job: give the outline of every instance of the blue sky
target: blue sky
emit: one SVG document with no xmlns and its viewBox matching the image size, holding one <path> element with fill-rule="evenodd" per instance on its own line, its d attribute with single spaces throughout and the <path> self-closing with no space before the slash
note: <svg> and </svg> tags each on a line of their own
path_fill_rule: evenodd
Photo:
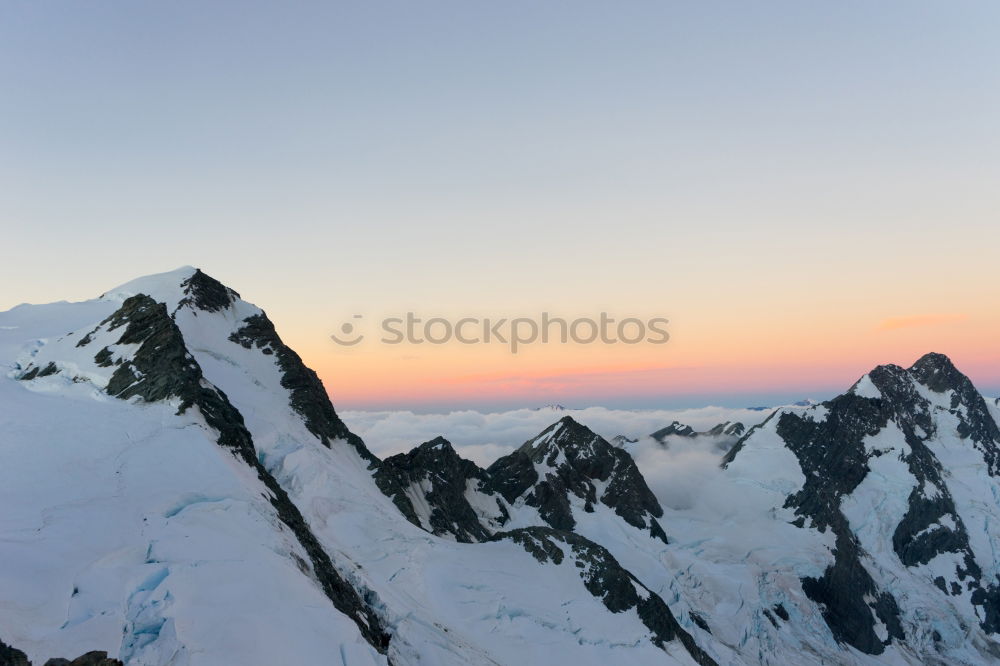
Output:
<svg viewBox="0 0 1000 666">
<path fill-rule="evenodd" d="M 668 312 L 678 328 L 671 358 L 646 359 L 651 364 L 745 363 L 776 363 L 769 345 L 786 352 L 788 366 L 813 363 L 826 352 L 853 375 L 875 361 L 906 362 L 930 344 L 980 370 L 976 380 L 1000 387 L 1000 354 L 983 340 L 997 338 L 995 270 L 1000 163 L 1000 6 L 992 2 L 637 2 L 364 2 L 133 2 L 16 2 L 0 7 L 0 163 L 0 222 L 9 246 L 0 284 L 0 304 L 86 298 L 138 275 L 198 264 L 266 307 L 293 342 L 327 375 L 360 381 L 363 367 L 388 366 L 389 360 L 341 357 L 323 346 L 327 331 L 346 314 L 417 308 L 455 314 L 473 309 Z M 888 317 L 967 322 L 892 343 L 860 336 Z M 729 325 L 720 311 L 760 333 L 742 361 L 713 332 Z M 608 350 L 587 350 L 588 357 L 560 358 L 558 370 L 624 364 Z M 820 385 L 789 380 L 787 386 L 741 386 L 741 391 L 814 393 Z M 614 400 L 595 388 L 589 402 Z M 828 374 L 824 390 L 844 379 Z"/>
</svg>

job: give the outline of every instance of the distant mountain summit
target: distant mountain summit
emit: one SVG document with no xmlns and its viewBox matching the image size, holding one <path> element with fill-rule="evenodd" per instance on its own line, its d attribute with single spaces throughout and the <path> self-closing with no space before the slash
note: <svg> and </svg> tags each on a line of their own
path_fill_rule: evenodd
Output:
<svg viewBox="0 0 1000 666">
<path fill-rule="evenodd" d="M 663 444 L 669 437 L 680 437 L 693 438 L 697 437 L 730 438 L 737 438 L 745 432 L 745 427 L 742 423 L 728 421 L 720 423 L 705 431 L 697 431 L 690 426 L 674 420 L 671 424 L 650 434 L 649 437 Z"/>
<path fill-rule="evenodd" d="M 131 281 L 92 301 L 20 307 L 0 315 L 0 422 L 4 423 L 2 479 L 5 515 L 0 530 L 0 656 L 12 663 L 40 663 L 55 654 L 83 654 L 78 663 L 215 664 L 325 663 L 332 657 L 346 664 L 463 664 L 530 663 L 542 643 L 575 662 L 714 663 L 670 612 L 667 603 L 583 533 L 555 530 L 541 514 L 553 498 L 532 492 L 536 484 L 568 497 L 570 519 L 581 494 L 601 508 L 601 524 L 619 524 L 647 541 L 657 504 L 627 454 L 602 441 L 557 440 L 574 462 L 547 470 L 511 502 L 490 486 L 499 479 L 460 457 L 443 437 L 382 461 L 341 421 L 318 377 L 280 337 L 266 314 L 202 270 L 188 267 Z M 501 617 L 532 617 L 529 639 Z M 496 608 L 501 597 L 514 605 L 509 614 Z M 597 437 L 572 423 L 580 437 Z"/>
<path fill-rule="evenodd" d="M 745 427 L 743 423 L 739 422 L 732 422 L 726 421 L 715 426 L 704 433 L 709 436 L 719 437 L 717 436 L 737 437 L 742 436 L 745 431 Z"/>
<path fill-rule="evenodd" d="M 620 448 L 629 444 L 633 444 L 638 442 L 640 440 L 633 438 L 620 434 L 613 437 L 610 441 L 613 445 Z"/>
<path fill-rule="evenodd" d="M 394 500 L 411 522 L 433 533 L 462 541 L 481 541 L 510 524 L 546 525 L 558 529 L 573 530 L 580 515 L 595 513 L 600 507 L 664 543 L 667 539 L 657 520 L 663 511 L 629 454 L 608 442 L 567 415 L 506 457 L 502 457 L 485 470 L 459 456 L 448 441 L 439 437 L 408 452 L 387 458 L 380 465 L 375 477 L 381 489 Z"/>
<path fill-rule="evenodd" d="M 486 488 L 500 494 L 511 505 L 523 505 L 534 508 L 545 523 L 557 529 L 573 529 L 579 512 L 594 513 L 598 504 L 608 507 L 629 524 L 666 542 L 666 536 L 656 519 L 664 513 L 631 457 L 567 415 L 514 452 L 498 460 L 487 469 L 489 479 Z"/>
<path fill-rule="evenodd" d="M 674 436 L 685 437 L 694 437 L 699 434 L 690 426 L 674 420 L 671 424 L 652 433 L 648 436 L 662 443 L 668 437 Z"/>
<path fill-rule="evenodd" d="M 948 654 L 979 645 L 993 655 L 992 638 L 1000 628 L 1000 564 L 993 555 L 1000 543 L 1000 534 L 988 528 L 1000 515 L 996 499 L 1000 494 L 997 463 L 1000 450 L 1000 432 L 984 398 L 944 354 L 927 354 L 907 369 L 892 365 L 879 366 L 861 378 L 846 394 L 803 410 L 780 410 L 741 440 L 723 460 L 729 472 L 750 479 L 794 479 L 782 505 L 790 511 L 794 525 L 832 543 L 832 561 L 817 575 L 802 576 L 803 594 L 818 605 L 835 638 L 865 653 L 880 654 L 895 644 L 925 654 Z M 786 456 L 796 467 L 778 464 Z M 928 617 L 936 617 L 931 630 L 926 624 Z M 788 453 L 776 457 L 775 445 Z"/>
<path fill-rule="evenodd" d="M 703 432 L 676 421 L 651 435 L 673 446 L 650 456 L 626 436 L 609 441 L 566 414 L 484 470 L 440 436 L 382 460 L 339 418 L 320 379 L 280 337 L 265 312 L 199 269 L 185 268 L 128 282 L 91 301 L 19 307 L 0 314 L 0 499 L 0 663 L 41 664 L 54 655 L 79 655 L 78 664 L 239 664 L 457 665 L 474 664 L 753 664 L 992 663 L 1000 657 L 1000 409 L 942 354 L 927 354 L 908 367 L 878 365 L 836 399 L 779 407 L 757 426 L 725 421 Z"/>
<path fill-rule="evenodd" d="M 449 537 L 461 542 L 473 542 L 489 540 L 509 519 L 509 508 L 502 498 L 481 492 L 481 487 L 488 482 L 488 475 L 474 463 L 459 456 L 450 443 L 441 436 L 418 446 L 410 452 L 389 457 L 382 461 L 375 475 L 376 482 L 381 490 L 389 496 L 412 523 L 436 535 Z"/>
</svg>

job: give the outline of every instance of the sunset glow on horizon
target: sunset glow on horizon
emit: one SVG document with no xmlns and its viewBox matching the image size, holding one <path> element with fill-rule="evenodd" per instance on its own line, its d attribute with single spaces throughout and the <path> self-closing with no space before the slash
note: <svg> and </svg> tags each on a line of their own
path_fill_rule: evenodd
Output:
<svg viewBox="0 0 1000 666">
<path fill-rule="evenodd" d="M 285 340 L 317 370 L 340 409 L 485 409 L 558 403 L 627 407 L 711 403 L 743 405 L 836 395 L 878 363 L 908 365 L 928 351 L 944 352 L 987 393 L 1000 393 L 1000 222 L 1000 39 L 1000 5 L 970 2 L 961 12 L 940 3 L 817 4 L 780 1 L 766 7 L 666 3 L 630 8 L 590 2 L 538 7 L 449 2 L 432 13 L 406 2 L 347 6 L 308 2 L 309 11 L 289 12 L 276 5 L 166 3 L 135 12 L 127 2 L 49 10 L 32 2 L 7 5 L 0 27 L 0 81 L 19 92 L 0 112 L 0 168 L 6 184 L 0 203 L 7 247 L 0 310 L 26 302 L 88 299 L 137 276 L 195 264 L 267 311 Z M 371 329 L 358 347 L 340 347 L 329 338 L 347 322 L 373 323 L 411 310 L 427 317 L 613 316 L 670 319 L 667 345 L 530 344 L 514 355 L 502 345 L 381 345 Z"/>
</svg>

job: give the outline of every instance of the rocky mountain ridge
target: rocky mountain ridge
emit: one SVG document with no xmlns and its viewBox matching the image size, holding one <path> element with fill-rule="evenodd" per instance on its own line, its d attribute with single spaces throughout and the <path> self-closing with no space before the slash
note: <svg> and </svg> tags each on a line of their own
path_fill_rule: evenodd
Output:
<svg viewBox="0 0 1000 666">
<path fill-rule="evenodd" d="M 727 421 L 701 434 L 677 422 L 658 432 L 664 437 L 739 439 L 719 461 L 717 485 L 739 493 L 732 508 L 704 514 L 662 503 L 624 443 L 611 443 L 568 415 L 484 469 L 462 457 L 443 436 L 382 460 L 340 419 L 319 379 L 281 339 L 264 312 L 197 268 L 135 280 L 89 303 L 21 307 L 0 315 L 0 360 L 4 361 L 1 501 L 12 510 L 0 527 L 0 637 L 9 663 L 56 654 L 93 654 L 95 647 L 126 663 L 314 662 L 336 653 L 343 663 L 538 663 L 538 645 L 558 645 L 562 657 L 575 663 L 975 663 L 1000 657 L 1000 564 L 992 555 L 1000 550 L 1000 413 L 943 354 L 927 354 L 909 368 L 878 366 L 834 400 L 783 407 L 749 431 Z M 259 644 L 240 640 L 242 626 L 253 626 Z M 239 618 L 220 627 L 214 617 Z"/>
</svg>

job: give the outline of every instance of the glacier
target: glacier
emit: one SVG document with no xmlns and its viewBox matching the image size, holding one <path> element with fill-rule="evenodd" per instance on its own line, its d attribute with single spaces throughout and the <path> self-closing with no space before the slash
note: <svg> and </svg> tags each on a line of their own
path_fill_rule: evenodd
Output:
<svg viewBox="0 0 1000 666">
<path fill-rule="evenodd" d="M 125 664 L 715 664 L 855 664 L 978 663 L 1000 659 L 1000 528 L 1000 410 L 941 354 L 928 354 L 909 368 L 878 366 L 833 400 L 792 405 L 697 430 L 677 421 L 607 440 L 573 410 L 532 415 L 555 420 L 515 450 L 490 460 L 469 461 L 443 436 L 425 439 L 415 428 L 411 449 L 382 459 L 373 452 L 386 449 L 355 434 L 332 405 L 320 380 L 282 340 L 265 312 L 197 268 L 186 267 L 131 281 L 87 302 L 18 306 L 0 315 L 0 659 L 37 662 L 100 651 Z M 682 478 L 658 473 L 694 461 L 682 499 L 671 486 Z"/>
</svg>

